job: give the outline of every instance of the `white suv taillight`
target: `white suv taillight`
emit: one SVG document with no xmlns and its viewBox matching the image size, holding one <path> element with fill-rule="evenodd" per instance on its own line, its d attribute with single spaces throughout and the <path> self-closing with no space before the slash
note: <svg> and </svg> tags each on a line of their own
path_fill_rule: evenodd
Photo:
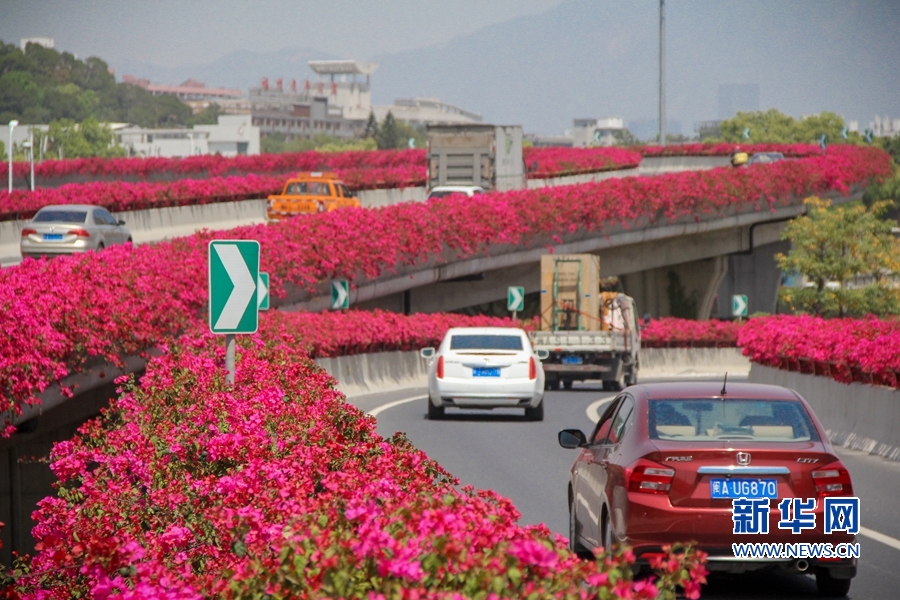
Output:
<svg viewBox="0 0 900 600">
<path fill-rule="evenodd" d="M 529 358 L 529 379 L 532 380 L 536 379 L 537 374 L 537 370 L 535 358 L 533 356 Z"/>
<path fill-rule="evenodd" d="M 628 487 L 629 491 L 646 493 L 663 494 L 668 494 L 675 475 L 675 470 L 645 459 L 640 459 L 627 470 Z"/>
<path fill-rule="evenodd" d="M 443 379 L 444 375 L 444 357 L 442 354 L 438 359 L 436 367 L 436 377 L 439 379 Z"/>
</svg>

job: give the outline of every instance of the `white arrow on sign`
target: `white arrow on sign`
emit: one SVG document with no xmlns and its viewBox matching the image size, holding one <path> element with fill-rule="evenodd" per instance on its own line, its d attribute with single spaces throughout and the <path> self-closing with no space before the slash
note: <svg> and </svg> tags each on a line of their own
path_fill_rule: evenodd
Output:
<svg viewBox="0 0 900 600">
<path fill-rule="evenodd" d="M 236 329 L 247 307 L 256 294 L 256 285 L 240 251 L 237 245 L 231 244 L 215 244 L 214 248 L 234 286 L 232 291 L 215 324 L 215 329 Z"/>
<path fill-rule="evenodd" d="M 258 279 L 259 292 L 257 295 L 257 301 L 258 309 L 262 304 L 269 292 L 261 275 L 260 275 Z"/>
<path fill-rule="evenodd" d="M 336 294 L 335 299 L 333 303 L 333 307 L 339 308 L 344 306 L 348 296 L 348 293 L 340 281 L 333 281 L 332 284 Z"/>
<path fill-rule="evenodd" d="M 742 295 L 733 295 L 733 316 L 742 316 L 747 309 L 747 303 Z"/>
</svg>

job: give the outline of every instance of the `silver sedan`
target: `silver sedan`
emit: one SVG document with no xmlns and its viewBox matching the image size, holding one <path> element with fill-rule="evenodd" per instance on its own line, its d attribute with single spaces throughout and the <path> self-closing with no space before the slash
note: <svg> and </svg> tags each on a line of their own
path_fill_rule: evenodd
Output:
<svg viewBox="0 0 900 600">
<path fill-rule="evenodd" d="M 52 205 L 41 208 L 21 232 L 20 250 L 23 257 L 50 256 L 83 252 L 90 250 L 99 250 L 108 246 L 133 242 L 130 231 L 124 227 L 125 222 L 117 219 L 105 208 L 93 205 Z"/>
</svg>

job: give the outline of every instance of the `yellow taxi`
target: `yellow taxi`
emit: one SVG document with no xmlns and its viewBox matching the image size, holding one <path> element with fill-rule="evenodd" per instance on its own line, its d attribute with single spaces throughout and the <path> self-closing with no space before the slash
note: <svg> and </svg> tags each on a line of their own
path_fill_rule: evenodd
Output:
<svg viewBox="0 0 900 600">
<path fill-rule="evenodd" d="M 281 218 L 298 214 L 324 212 L 346 207 L 361 207 L 359 199 L 352 194 L 344 183 L 338 179 L 335 173 L 327 172 L 300 173 L 286 182 L 282 193 L 268 196 L 267 214 L 269 219 L 276 220 Z"/>
</svg>

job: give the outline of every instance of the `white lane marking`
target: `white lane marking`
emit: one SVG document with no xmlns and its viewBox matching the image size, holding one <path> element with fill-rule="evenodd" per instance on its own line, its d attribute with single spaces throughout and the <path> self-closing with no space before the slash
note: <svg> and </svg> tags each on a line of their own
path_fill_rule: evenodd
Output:
<svg viewBox="0 0 900 600">
<path fill-rule="evenodd" d="M 403 404 L 421 400 L 428 398 L 428 395 L 418 395 L 420 396 L 411 397 L 389 402 L 379 406 L 367 412 L 369 416 L 375 417 L 382 412 Z"/>
<path fill-rule="evenodd" d="M 588 417 L 592 422 L 597 423 L 600 417 L 598 410 L 600 406 L 604 404 L 609 402 L 615 398 L 615 395 L 610 395 L 612 396 L 603 397 L 590 404 L 586 409 L 586 413 Z"/>
<path fill-rule="evenodd" d="M 860 526 L 859 533 L 863 536 L 879 542 L 900 551 L 900 540 L 886 535 L 865 527 Z"/>
</svg>

